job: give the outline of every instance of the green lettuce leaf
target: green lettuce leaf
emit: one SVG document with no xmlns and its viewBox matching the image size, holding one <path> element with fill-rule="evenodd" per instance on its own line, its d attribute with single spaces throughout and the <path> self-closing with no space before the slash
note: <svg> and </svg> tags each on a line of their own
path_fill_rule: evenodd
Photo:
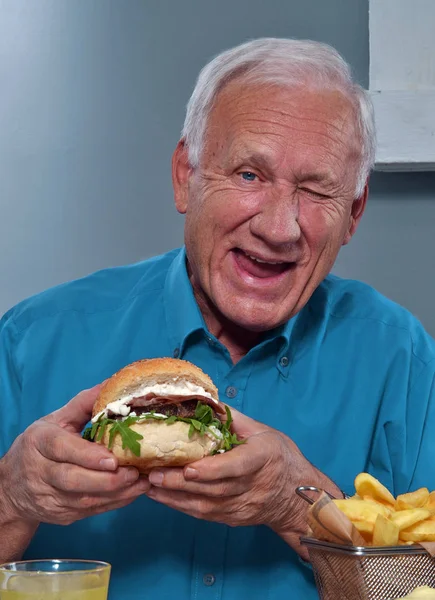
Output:
<svg viewBox="0 0 435 600">
<path fill-rule="evenodd" d="M 145 414 L 135 417 L 129 416 L 123 420 L 110 419 L 101 417 L 99 421 L 88 427 L 84 431 L 82 435 L 84 439 L 100 442 L 103 437 L 107 427 L 110 426 L 109 439 L 108 448 L 112 448 L 116 436 L 120 435 L 123 449 L 129 448 L 135 456 L 140 456 L 140 447 L 139 440 L 143 439 L 143 436 L 131 429 L 131 425 L 135 423 L 150 419 L 157 420 L 164 420 L 165 424 L 169 426 L 177 421 L 185 422 L 190 425 L 188 434 L 190 438 L 195 433 L 202 436 L 208 432 L 214 435 L 213 430 L 208 429 L 212 425 L 221 432 L 223 439 L 221 440 L 217 435 L 215 436 L 221 443 L 223 451 L 227 451 L 237 445 L 243 444 L 246 440 L 239 440 L 236 434 L 231 432 L 230 428 L 233 420 L 229 407 L 225 406 L 227 416 L 227 420 L 223 422 L 213 416 L 213 412 L 210 406 L 198 401 L 195 411 L 195 418 L 188 418 L 173 416 L 166 418 L 156 415 L 152 410 L 149 414 Z M 220 451 L 217 450 L 213 453 L 215 454 Z"/>
</svg>

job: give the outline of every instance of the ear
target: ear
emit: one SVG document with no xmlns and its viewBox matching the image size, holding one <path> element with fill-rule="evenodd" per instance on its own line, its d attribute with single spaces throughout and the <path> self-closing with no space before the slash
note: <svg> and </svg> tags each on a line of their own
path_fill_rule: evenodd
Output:
<svg viewBox="0 0 435 600">
<path fill-rule="evenodd" d="M 172 178 L 174 193 L 175 206 L 179 213 L 185 214 L 187 210 L 188 200 L 189 181 L 192 169 L 188 159 L 188 151 L 183 138 L 178 143 L 172 158 Z"/>
<path fill-rule="evenodd" d="M 355 233 L 364 212 L 366 206 L 368 195 L 369 188 L 368 187 L 368 179 L 367 181 L 364 190 L 360 197 L 355 199 L 353 202 L 350 216 L 349 221 L 348 229 L 344 237 L 343 244 L 344 245 L 348 244 Z"/>
</svg>

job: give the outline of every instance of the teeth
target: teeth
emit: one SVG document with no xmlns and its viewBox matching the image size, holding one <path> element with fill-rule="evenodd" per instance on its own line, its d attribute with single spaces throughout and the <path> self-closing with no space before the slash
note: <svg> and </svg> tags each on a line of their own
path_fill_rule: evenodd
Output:
<svg viewBox="0 0 435 600">
<path fill-rule="evenodd" d="M 259 263 L 266 264 L 274 265 L 278 264 L 282 264 L 282 261 L 267 261 L 259 259 L 248 254 L 246 255 L 252 260 Z"/>
</svg>

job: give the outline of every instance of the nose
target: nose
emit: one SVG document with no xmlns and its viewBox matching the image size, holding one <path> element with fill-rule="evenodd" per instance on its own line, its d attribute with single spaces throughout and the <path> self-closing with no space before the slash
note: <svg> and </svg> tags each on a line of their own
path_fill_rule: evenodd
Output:
<svg viewBox="0 0 435 600">
<path fill-rule="evenodd" d="M 288 189 L 275 192 L 268 197 L 263 199 L 259 212 L 251 218 L 250 225 L 250 230 L 253 235 L 262 239 L 272 246 L 279 246 L 288 245 L 297 242 L 300 238 L 301 232 L 298 220 L 299 216 L 299 201 L 296 193 L 292 193 Z"/>
</svg>

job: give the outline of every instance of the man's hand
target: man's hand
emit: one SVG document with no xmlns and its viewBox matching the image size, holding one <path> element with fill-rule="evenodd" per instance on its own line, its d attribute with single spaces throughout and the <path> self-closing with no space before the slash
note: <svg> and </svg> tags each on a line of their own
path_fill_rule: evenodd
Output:
<svg viewBox="0 0 435 600">
<path fill-rule="evenodd" d="M 36 524 L 42 522 L 66 525 L 85 517 L 125 506 L 149 489 L 148 479 L 140 479 L 136 468 L 118 467 L 117 458 L 104 446 L 81 439 L 80 431 L 89 420 L 100 385 L 80 393 L 62 408 L 32 424 L 17 438 L 7 454 L 0 460 L 0 507 L 3 517 L 12 522 L 24 522 Z"/>
<path fill-rule="evenodd" d="M 285 435 L 253 420 L 232 409 L 234 419 L 233 430 L 242 438 L 247 439 L 246 443 L 224 454 L 207 457 L 182 469 L 172 468 L 153 470 L 149 476 L 149 481 L 153 484 L 148 494 L 153 499 L 197 518 L 224 523 L 231 526 L 268 525 L 305 558 L 305 552 L 300 548 L 299 537 L 306 532 L 306 517 L 307 505 L 294 492 L 299 485 L 314 485 L 338 495 L 339 491 L 333 483 L 316 469 L 302 454 L 294 443 Z"/>
</svg>

